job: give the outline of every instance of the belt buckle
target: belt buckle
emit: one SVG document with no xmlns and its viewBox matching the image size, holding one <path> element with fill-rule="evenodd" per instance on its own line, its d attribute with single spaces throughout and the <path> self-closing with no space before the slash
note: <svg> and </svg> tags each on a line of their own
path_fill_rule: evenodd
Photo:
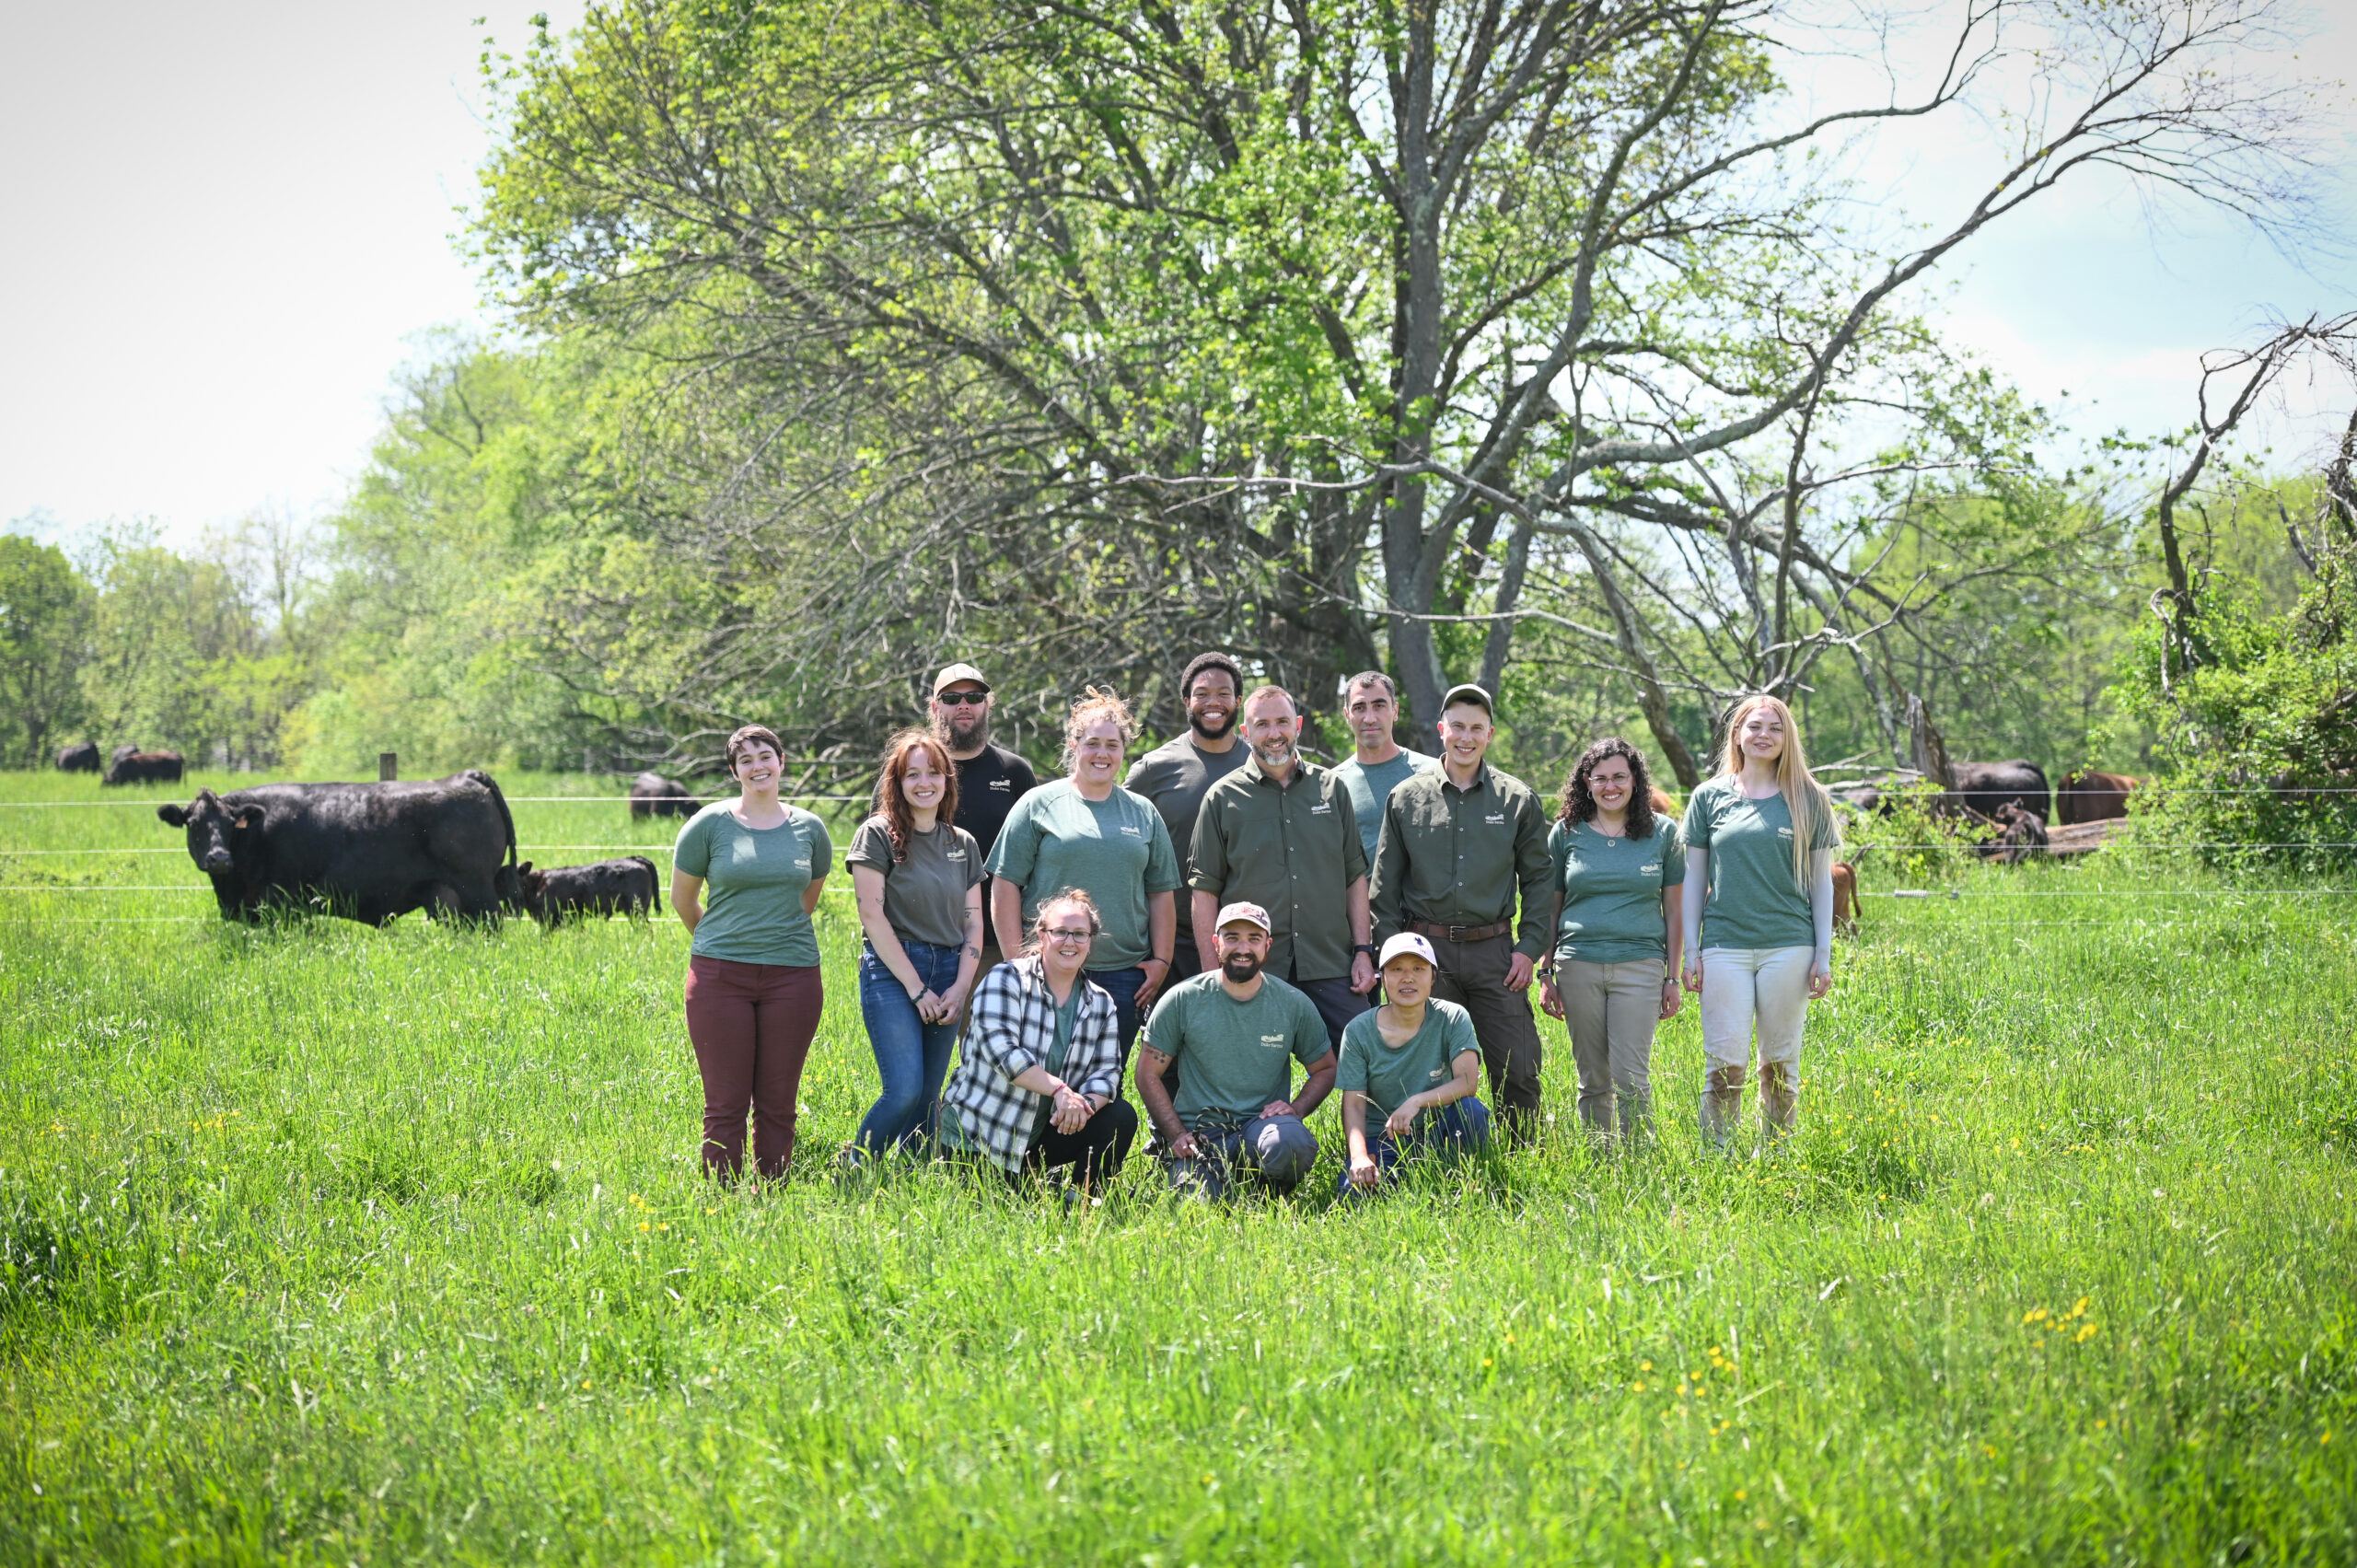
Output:
<svg viewBox="0 0 2357 1568">
<path fill-rule="evenodd" d="M 1450 924 L 1446 929 L 1446 940 L 1452 943 L 1462 943 L 1465 939 L 1463 933 L 1468 928 L 1460 924 Z"/>
</svg>

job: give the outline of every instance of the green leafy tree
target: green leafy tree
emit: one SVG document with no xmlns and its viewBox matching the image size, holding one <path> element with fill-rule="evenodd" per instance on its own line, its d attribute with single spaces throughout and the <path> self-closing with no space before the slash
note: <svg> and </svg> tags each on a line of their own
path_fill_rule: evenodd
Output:
<svg viewBox="0 0 2357 1568">
<path fill-rule="evenodd" d="M 55 745 L 82 738 L 77 731 L 87 714 L 80 683 L 80 671 L 90 656 L 94 618 L 94 591 L 60 549 L 13 533 L 0 533 L 0 754 L 9 766 L 45 766 Z"/>
</svg>

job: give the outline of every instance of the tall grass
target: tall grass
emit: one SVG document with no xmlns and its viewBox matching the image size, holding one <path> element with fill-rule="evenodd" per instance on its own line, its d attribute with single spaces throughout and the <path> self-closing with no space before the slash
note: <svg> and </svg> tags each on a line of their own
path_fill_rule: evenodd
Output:
<svg viewBox="0 0 2357 1568">
<path fill-rule="evenodd" d="M 190 885 L 183 892 L 7 892 L 0 907 L 0 1560 L 1148 1562 L 1152 1561 L 2316 1562 L 2357 1559 L 2357 1334 L 2351 1202 L 2357 1152 L 2357 954 L 2349 899 L 2124 864 L 1957 872 L 1931 901 L 1874 900 L 1810 1028 L 1800 1135 L 1774 1158 L 1706 1156 L 1691 1130 L 1701 1058 L 1691 1009 L 1664 1028 L 1655 1061 L 1663 1139 L 1640 1158 L 1602 1156 L 1573 1134 L 1568 1048 L 1550 1024 L 1545 1145 L 1419 1182 L 1361 1213 L 1330 1208 L 1334 1111 L 1315 1119 L 1329 1155 L 1307 1200 L 1209 1211 L 1168 1205 L 1141 1160 L 1102 1207 L 1074 1214 L 931 1168 L 842 1189 L 818 1174 L 876 1089 L 850 974 L 855 936 L 847 899 L 821 906 L 830 992 L 803 1094 L 800 1176 L 782 1189 L 716 1191 L 696 1172 L 697 1082 L 678 1017 L 684 937 L 620 920 L 554 934 L 297 921 L 250 931 L 220 923 L 185 856 L 97 854 L 179 842 L 146 810 L 0 808 L 0 881 L 11 887 Z M 667 843 L 669 826 L 628 824 L 620 803 L 517 807 L 528 857 L 552 844 Z M 87 782 L 0 774 L 0 801 L 98 796 Z"/>
</svg>

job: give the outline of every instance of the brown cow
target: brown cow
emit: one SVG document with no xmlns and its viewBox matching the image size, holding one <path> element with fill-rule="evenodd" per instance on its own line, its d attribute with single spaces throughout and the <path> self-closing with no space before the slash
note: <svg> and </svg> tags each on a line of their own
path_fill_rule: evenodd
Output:
<svg viewBox="0 0 2357 1568">
<path fill-rule="evenodd" d="M 144 751 L 132 750 L 127 752 L 118 749 L 100 783 L 109 786 L 154 782 L 179 782 L 183 778 L 184 760 L 181 754 L 173 750 Z"/>
<path fill-rule="evenodd" d="M 651 771 L 639 772 L 633 779 L 629 790 L 629 814 L 633 819 L 667 817 L 692 818 L 701 805 L 685 784 Z"/>
<path fill-rule="evenodd" d="M 1832 867 L 1833 897 L 1833 925 L 1836 932 L 1845 935 L 1854 935 L 1859 927 L 1857 876 L 1853 864 L 1836 862 Z"/>
<path fill-rule="evenodd" d="M 2082 769 L 2064 775 L 2055 793 L 2057 821 L 2063 826 L 2126 818 L 2128 796 L 2141 781 L 2129 775 Z"/>
</svg>

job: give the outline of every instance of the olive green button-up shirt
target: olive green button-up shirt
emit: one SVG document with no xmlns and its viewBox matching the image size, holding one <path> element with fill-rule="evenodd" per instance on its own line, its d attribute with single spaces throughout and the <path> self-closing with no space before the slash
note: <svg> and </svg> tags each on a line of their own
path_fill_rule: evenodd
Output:
<svg viewBox="0 0 2357 1568">
<path fill-rule="evenodd" d="M 1330 771 L 1298 762 L 1287 785 L 1281 785 L 1260 767 L 1257 755 L 1206 790 L 1196 822 L 1190 854 L 1190 887 L 1226 903 L 1245 900 L 1267 909 L 1274 927 L 1267 972 L 1297 980 L 1345 979 L 1352 970 L 1353 944 L 1346 892 L 1368 869 L 1349 790 Z"/>
<path fill-rule="evenodd" d="M 1413 920 L 1479 927 L 1516 918 L 1516 890 L 1521 898 L 1515 948 L 1537 961 L 1547 949 L 1553 910 L 1547 821 L 1538 797 L 1527 785 L 1482 763 L 1469 790 L 1450 784 L 1445 768 L 1415 774 L 1398 784 L 1386 805 L 1370 889 L 1377 945 Z"/>
</svg>

